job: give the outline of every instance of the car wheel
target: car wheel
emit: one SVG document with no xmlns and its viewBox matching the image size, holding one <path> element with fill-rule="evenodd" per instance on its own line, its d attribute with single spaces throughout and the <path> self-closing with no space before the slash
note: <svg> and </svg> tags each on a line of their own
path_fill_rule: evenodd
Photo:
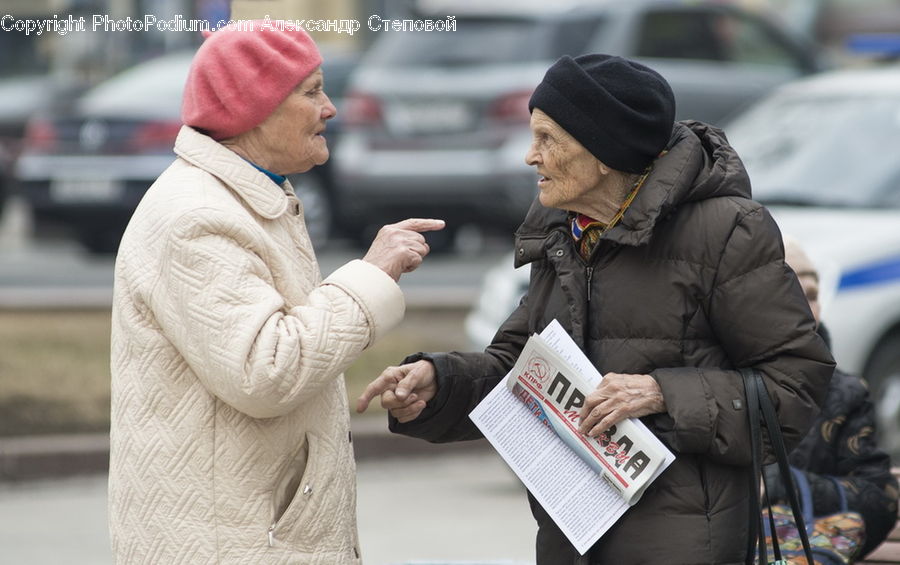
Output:
<svg viewBox="0 0 900 565">
<path fill-rule="evenodd" d="M 443 254 L 455 251 L 456 245 L 456 228 L 448 226 L 441 230 L 430 232 L 424 232 L 424 236 L 429 246 L 431 253 L 438 254 Z"/>
<path fill-rule="evenodd" d="M 309 236 L 315 246 L 325 245 L 329 239 L 333 225 L 333 214 L 332 203 L 320 178 L 314 173 L 309 173 L 304 175 L 292 177 L 291 182 L 298 197 L 302 202 L 304 210 L 304 218 Z"/>
<path fill-rule="evenodd" d="M 880 443 L 894 456 L 900 455 L 900 437 L 892 433 L 884 433 L 888 430 L 896 430 L 900 424 L 900 331 L 895 331 L 882 339 L 876 347 L 867 364 L 864 375 L 869 384 L 871 397 L 875 405 L 879 428 L 881 432 Z"/>
<path fill-rule="evenodd" d="M 105 229 L 81 228 L 76 235 L 77 240 L 92 254 L 112 254 L 116 252 L 124 229 Z"/>
</svg>

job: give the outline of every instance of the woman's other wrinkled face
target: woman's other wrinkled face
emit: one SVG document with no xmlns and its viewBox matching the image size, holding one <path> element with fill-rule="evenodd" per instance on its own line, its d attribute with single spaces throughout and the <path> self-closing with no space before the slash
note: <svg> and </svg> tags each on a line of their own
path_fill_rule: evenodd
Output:
<svg viewBox="0 0 900 565">
<path fill-rule="evenodd" d="M 329 157 L 329 150 L 324 136 L 326 121 L 336 116 L 336 109 L 324 91 L 324 77 L 321 69 L 317 69 L 298 85 L 264 122 L 258 126 L 258 137 L 263 145 L 261 149 L 269 164 L 269 169 L 278 174 L 284 175 L 304 172 L 327 161 Z"/>
</svg>

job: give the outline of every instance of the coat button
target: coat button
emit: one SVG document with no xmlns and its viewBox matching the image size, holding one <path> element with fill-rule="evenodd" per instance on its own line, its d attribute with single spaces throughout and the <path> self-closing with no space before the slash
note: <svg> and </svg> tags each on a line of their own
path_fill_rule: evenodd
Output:
<svg viewBox="0 0 900 565">
<path fill-rule="evenodd" d="M 525 252 L 523 247 L 518 249 L 518 254 L 519 256 L 523 256 Z"/>
<path fill-rule="evenodd" d="M 308 495 L 312 493 L 313 492 L 313 488 L 310 484 L 306 484 L 303 488 L 302 492 L 304 495 Z"/>
<path fill-rule="evenodd" d="M 299 216 L 300 214 L 300 203 L 297 201 L 293 201 L 292 204 L 292 211 L 295 216 Z"/>
</svg>

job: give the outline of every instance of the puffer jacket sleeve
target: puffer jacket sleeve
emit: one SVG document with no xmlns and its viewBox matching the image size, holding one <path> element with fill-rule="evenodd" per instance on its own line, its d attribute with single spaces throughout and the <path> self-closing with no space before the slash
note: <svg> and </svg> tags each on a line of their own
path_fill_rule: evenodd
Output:
<svg viewBox="0 0 900 565">
<path fill-rule="evenodd" d="M 252 417 L 265 418 L 284 415 L 315 395 L 322 386 L 337 377 L 376 336 L 397 324 L 404 314 L 403 296 L 395 282 L 378 268 L 362 261 L 350 262 L 309 292 L 305 303 L 289 308 L 275 286 L 262 246 L 256 249 L 248 243 L 258 236 L 253 223 L 236 221 L 233 214 L 206 209 L 185 214 L 175 225 L 168 243 L 167 257 L 148 304 L 162 330 L 206 388 L 225 403 Z"/>
<path fill-rule="evenodd" d="M 467 416 L 485 396 L 497 385 L 513 366 L 528 337 L 528 300 L 526 296 L 497 332 L 492 342 L 483 353 L 465 353 L 457 352 L 428 354 L 422 353 L 408 357 L 404 363 L 426 358 L 434 364 L 438 381 L 438 392 L 415 421 L 402 424 L 389 414 L 389 427 L 392 432 L 437 443 L 478 439 L 484 436 Z"/>
<path fill-rule="evenodd" d="M 761 372 L 778 414 L 786 444 L 790 450 L 806 433 L 825 395 L 834 366 L 833 360 L 824 343 L 815 331 L 815 323 L 796 277 L 784 263 L 780 232 L 765 208 L 747 203 L 721 252 L 713 287 L 704 305 L 712 331 L 735 367 L 754 367 Z M 721 464 L 749 465 L 749 430 L 741 376 L 737 370 L 679 367 L 658 369 L 651 374 L 660 385 L 668 412 L 652 418 L 656 431 L 676 452 L 702 454 Z"/>
</svg>

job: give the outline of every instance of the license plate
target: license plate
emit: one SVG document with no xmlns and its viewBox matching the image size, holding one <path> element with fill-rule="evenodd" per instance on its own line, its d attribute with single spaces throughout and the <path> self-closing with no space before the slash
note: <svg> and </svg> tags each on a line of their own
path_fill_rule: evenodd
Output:
<svg viewBox="0 0 900 565">
<path fill-rule="evenodd" d="M 62 178 L 52 180 L 50 187 L 50 197 L 54 202 L 63 203 L 107 203 L 120 199 L 123 193 L 123 185 L 120 181 L 104 178 Z"/>
<path fill-rule="evenodd" d="M 388 125 L 393 131 L 402 132 L 437 133 L 465 131 L 472 127 L 474 120 L 472 109 L 466 104 L 461 102 L 439 101 L 432 102 L 400 103 L 391 105 L 387 117 Z"/>
</svg>

